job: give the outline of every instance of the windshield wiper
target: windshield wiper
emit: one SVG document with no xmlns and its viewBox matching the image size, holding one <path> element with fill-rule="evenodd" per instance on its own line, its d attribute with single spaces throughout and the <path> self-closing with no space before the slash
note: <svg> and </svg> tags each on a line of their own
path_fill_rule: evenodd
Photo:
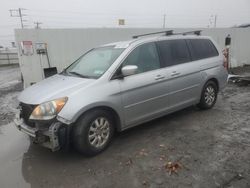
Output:
<svg viewBox="0 0 250 188">
<path fill-rule="evenodd" d="M 66 69 L 63 69 L 62 72 L 61 72 L 58 74 L 67 75 Z"/>
<path fill-rule="evenodd" d="M 86 76 L 74 71 L 70 71 L 72 72 L 68 72 L 70 73 L 78 76 L 82 78 L 88 78 L 90 77 Z"/>
</svg>

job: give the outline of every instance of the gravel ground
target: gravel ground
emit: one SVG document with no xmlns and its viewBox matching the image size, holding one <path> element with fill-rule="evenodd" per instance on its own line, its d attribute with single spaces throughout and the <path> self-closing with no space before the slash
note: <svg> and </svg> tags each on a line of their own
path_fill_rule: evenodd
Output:
<svg viewBox="0 0 250 188">
<path fill-rule="evenodd" d="M 213 109 L 206 111 L 200 111 L 195 107 L 191 107 L 131 129 L 118 134 L 111 145 L 104 153 L 92 158 L 85 158 L 74 151 L 53 153 L 46 149 L 30 143 L 26 135 L 16 130 L 12 122 L 17 104 L 16 98 L 21 89 L 21 85 L 18 80 L 20 76 L 19 68 L 0 68 L 0 168 L 0 187 L 97 187 L 132 187 L 200 187 L 204 188 L 223 187 L 239 188 L 237 187 L 250 187 L 250 87 L 241 87 L 231 84 L 219 95 L 217 103 Z M 170 173 L 170 162 L 176 167 L 177 172 Z"/>
<path fill-rule="evenodd" d="M 22 89 L 22 85 L 20 81 L 21 77 L 20 71 L 18 67 L 16 66 L 13 66 L 9 67 L 0 67 L 0 126 L 12 121 L 14 113 L 16 112 L 17 100 L 16 101 L 17 96 Z"/>
</svg>

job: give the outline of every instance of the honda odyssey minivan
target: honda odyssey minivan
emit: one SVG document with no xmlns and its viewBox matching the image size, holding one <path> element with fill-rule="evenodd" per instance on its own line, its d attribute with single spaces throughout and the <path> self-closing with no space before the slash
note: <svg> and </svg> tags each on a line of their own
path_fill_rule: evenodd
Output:
<svg viewBox="0 0 250 188">
<path fill-rule="evenodd" d="M 186 33 L 176 34 L 166 32 L 165 36 L 136 36 L 133 40 L 108 44 L 92 49 L 83 55 L 60 73 L 48 78 L 25 89 L 18 98 L 20 102 L 20 112 L 15 119 L 15 123 L 18 129 L 30 136 L 31 140 L 36 143 L 55 151 L 68 146 L 72 144 L 77 151 L 89 156 L 96 155 L 108 147 L 115 132 L 124 130 L 189 106 L 196 105 L 202 109 L 211 109 L 216 102 L 218 92 L 226 85 L 228 73 L 223 61 L 223 54 L 215 42 L 209 37 Z"/>
</svg>

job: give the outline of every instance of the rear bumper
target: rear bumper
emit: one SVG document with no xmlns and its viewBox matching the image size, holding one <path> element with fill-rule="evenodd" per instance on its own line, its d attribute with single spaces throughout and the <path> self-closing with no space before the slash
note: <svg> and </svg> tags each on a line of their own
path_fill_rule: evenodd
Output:
<svg viewBox="0 0 250 188">
<path fill-rule="evenodd" d="M 14 122 L 18 130 L 30 136 L 32 141 L 35 143 L 47 148 L 51 149 L 52 151 L 56 151 L 60 149 L 65 145 L 65 141 L 68 140 L 68 136 L 66 129 L 67 125 L 66 127 L 63 123 L 57 121 L 57 122 L 50 123 L 52 124 L 46 129 L 39 129 L 36 127 L 34 127 L 34 128 L 27 125 L 25 123 L 23 120 L 24 119 L 19 118 L 19 114 L 17 114 L 15 120 L 14 118 Z"/>
</svg>

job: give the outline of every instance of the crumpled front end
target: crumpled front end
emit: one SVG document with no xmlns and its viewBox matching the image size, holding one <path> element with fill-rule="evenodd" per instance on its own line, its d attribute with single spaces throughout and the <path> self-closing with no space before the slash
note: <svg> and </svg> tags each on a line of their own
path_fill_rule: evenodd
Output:
<svg viewBox="0 0 250 188">
<path fill-rule="evenodd" d="M 30 120 L 29 118 L 31 114 L 37 105 L 32 105 L 28 104 L 20 103 L 19 107 L 20 111 L 20 113 L 16 115 L 16 117 L 14 120 L 16 127 L 21 131 L 30 136 L 31 140 L 35 143 L 43 146 L 52 150 L 52 151 L 56 151 L 67 146 L 69 142 L 69 138 L 70 126 L 66 125 L 59 121 L 55 118 L 51 120 L 41 121 L 34 120 Z"/>
</svg>

